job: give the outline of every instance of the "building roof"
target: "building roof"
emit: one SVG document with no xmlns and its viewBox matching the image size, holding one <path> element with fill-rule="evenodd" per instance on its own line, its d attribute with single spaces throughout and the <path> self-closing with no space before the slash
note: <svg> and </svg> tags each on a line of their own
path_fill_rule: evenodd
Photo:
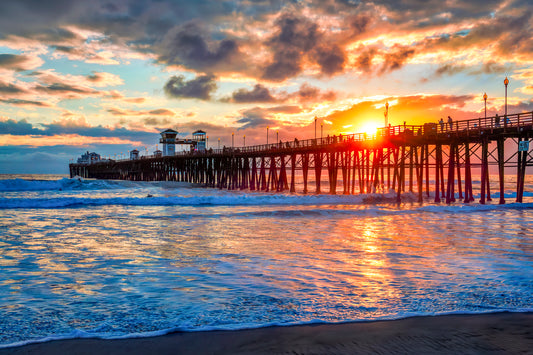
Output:
<svg viewBox="0 0 533 355">
<path fill-rule="evenodd" d="M 193 132 L 193 135 L 206 134 L 206 132 L 201 130 L 196 130 L 198 131 Z"/>
<path fill-rule="evenodd" d="M 164 131 L 160 133 L 176 133 L 177 135 L 178 131 L 171 129 L 167 129 Z"/>
</svg>

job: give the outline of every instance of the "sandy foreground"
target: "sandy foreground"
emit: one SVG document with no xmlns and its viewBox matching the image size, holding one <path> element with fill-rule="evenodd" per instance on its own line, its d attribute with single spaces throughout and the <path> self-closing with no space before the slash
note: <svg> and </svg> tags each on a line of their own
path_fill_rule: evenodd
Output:
<svg viewBox="0 0 533 355">
<path fill-rule="evenodd" d="M 480 315 L 451 315 L 431 317 L 415 317 L 401 320 L 338 324 L 274 327 L 249 330 L 178 333 L 149 338 L 112 340 L 90 339 L 79 339 L 55 341 L 12 348 L 0 349 L 0 354 L 192 354 L 403 354 L 533 354 L 533 313 L 495 313 Z"/>
</svg>

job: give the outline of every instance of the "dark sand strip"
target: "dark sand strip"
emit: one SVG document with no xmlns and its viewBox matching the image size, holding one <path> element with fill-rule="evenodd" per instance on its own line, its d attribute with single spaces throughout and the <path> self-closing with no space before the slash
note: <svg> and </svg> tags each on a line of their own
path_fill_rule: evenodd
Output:
<svg viewBox="0 0 533 355">
<path fill-rule="evenodd" d="M 533 313 L 498 313 L 479 315 L 452 315 L 432 317 L 415 317 L 402 320 L 339 324 L 335 325 L 320 325 L 273 327 L 250 330 L 177 333 L 151 338 L 114 340 L 80 339 L 56 341 L 0 350 L 0 355 L 9 354 L 208 354 L 533 354 Z"/>
</svg>

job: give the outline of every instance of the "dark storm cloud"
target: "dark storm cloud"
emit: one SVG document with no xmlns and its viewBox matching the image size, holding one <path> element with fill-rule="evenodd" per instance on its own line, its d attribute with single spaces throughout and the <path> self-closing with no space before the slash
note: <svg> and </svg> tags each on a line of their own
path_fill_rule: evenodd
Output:
<svg viewBox="0 0 533 355">
<path fill-rule="evenodd" d="M 302 71 L 301 56 L 299 52 L 295 50 L 291 49 L 287 49 L 283 51 L 279 50 L 274 54 L 273 61 L 265 68 L 263 73 L 262 78 L 271 81 L 277 82 L 282 81 L 289 78 L 297 75 Z"/>
<path fill-rule="evenodd" d="M 323 101 L 330 101 L 336 99 L 336 93 L 332 91 L 323 91 L 306 83 L 305 83 L 300 86 L 298 90 L 294 92 L 290 92 L 282 91 L 274 92 L 268 88 L 260 84 L 256 84 L 253 89 L 239 89 L 233 92 L 231 97 L 222 99 L 221 102 L 246 103 L 283 103 L 289 101 L 295 101 L 301 103 Z"/>
<path fill-rule="evenodd" d="M 21 94 L 26 92 L 26 90 L 22 88 L 12 84 L 8 84 L 1 82 L 0 83 L 0 94 L 4 94 L 11 95 Z"/>
<path fill-rule="evenodd" d="M 342 71 L 346 60 L 344 51 L 338 45 L 329 43 L 328 37 L 321 31 L 316 23 L 307 18 L 289 14 L 285 14 L 276 21 L 277 31 L 265 44 L 270 47 L 273 54 L 272 61 L 264 68 L 263 75 L 263 79 L 274 81 L 282 81 L 299 74 L 304 68 L 306 60 L 319 65 L 322 74 L 331 75 L 338 73 Z"/>
<path fill-rule="evenodd" d="M 429 38 L 417 45 L 417 51 L 429 52 L 441 49 L 452 50 L 458 51 L 475 46 L 494 46 L 496 53 L 503 55 L 522 54 L 531 55 L 533 52 L 533 41 L 531 41 L 531 35 L 533 28 L 533 11 L 529 10 L 517 16 L 503 15 L 475 24 L 471 29 L 450 34 L 446 34 L 436 38 Z"/>
<path fill-rule="evenodd" d="M 252 115 L 246 115 L 236 121 L 236 123 L 243 125 L 239 128 L 242 129 L 252 128 L 264 126 L 271 124 L 275 122 L 274 120 L 263 117 Z"/>
<path fill-rule="evenodd" d="M 371 16 L 367 14 L 360 14 L 348 18 L 352 36 L 357 36 L 366 32 L 371 24 L 372 20 Z"/>
<path fill-rule="evenodd" d="M 278 33 L 269 41 L 274 47 L 287 48 L 296 48 L 302 51 L 307 52 L 314 48 L 318 42 L 321 36 L 318 30 L 318 25 L 304 17 L 297 17 L 290 14 L 286 14 L 277 20 L 276 24 L 279 28 Z"/>
<path fill-rule="evenodd" d="M 101 74 L 102 73 L 94 72 L 91 74 L 86 76 L 87 80 L 91 81 L 89 82 L 93 82 L 97 83 L 103 81 L 104 78 L 103 77 Z"/>
<path fill-rule="evenodd" d="M 302 60 L 305 54 L 309 52 L 316 46 L 320 36 L 317 25 L 305 18 L 286 14 L 276 21 L 276 25 L 278 28 L 277 32 L 266 44 L 271 47 L 274 54 L 272 62 L 264 68 L 263 78 L 268 80 L 277 81 L 282 81 L 290 77 L 297 75 L 302 69 Z"/>
<path fill-rule="evenodd" d="M 12 1 L 8 0 L 6 1 L 0 1 L 0 33 L 14 33 L 19 34 L 37 32 L 46 28 L 50 28 L 50 24 L 54 27 L 63 20 L 72 16 L 75 9 L 80 7 L 80 1 L 64 0 L 53 0 L 49 1 L 31 0 L 20 0 Z"/>
<path fill-rule="evenodd" d="M 199 76 L 189 81 L 186 81 L 184 76 L 172 76 L 164 86 L 164 90 L 167 95 L 172 98 L 195 98 L 209 101 L 211 93 L 217 89 L 217 87 L 214 76 L 210 75 Z"/>
<path fill-rule="evenodd" d="M 329 101 L 335 100 L 337 95 L 334 91 L 323 91 L 316 87 L 314 87 L 306 83 L 302 84 L 297 92 L 291 95 L 297 98 L 299 102 L 305 103 L 306 102 Z"/>
<path fill-rule="evenodd" d="M 182 66 L 200 73 L 238 73 L 275 82 L 280 82 L 302 74 L 311 66 L 317 66 L 322 75 L 331 76 L 342 72 L 347 65 L 355 64 L 356 68 L 368 73 L 381 74 L 399 69 L 416 55 L 437 51 L 442 48 L 458 50 L 491 42 L 495 53 L 512 58 L 516 53 L 528 57 L 533 52 L 531 2 L 526 0 L 507 2 L 492 0 L 456 1 L 444 4 L 439 0 L 420 1 L 406 0 L 376 0 L 371 2 L 343 0 L 328 0 L 317 2 L 289 1 L 218 1 L 210 0 L 188 1 L 124 0 L 111 2 L 107 0 L 82 1 L 64 0 L 21 0 L 17 1 L 0 1 L 0 38 L 16 35 L 39 41 L 57 51 L 80 59 L 105 61 L 84 48 L 92 42 L 69 30 L 69 25 L 106 35 L 97 42 L 119 44 L 140 52 L 152 54 L 159 63 Z M 385 48 L 361 51 L 354 63 L 348 63 L 345 45 L 363 37 L 377 35 L 384 31 L 415 31 L 421 27 L 451 25 L 465 23 L 474 24 L 464 35 L 447 34 L 438 39 L 432 38 L 413 44 L 411 48 L 387 53 Z M 273 32 L 266 39 L 255 35 L 256 24 L 259 29 L 274 18 Z M 263 50 L 271 54 L 266 58 L 256 58 L 246 51 L 251 49 Z M 372 68 L 372 60 L 378 53 L 385 63 L 382 67 Z M 236 26 L 232 28 L 231 19 L 235 19 Z M 344 19 L 339 24 L 334 21 L 340 18 Z M 327 27 L 331 18 L 332 28 Z"/>
<path fill-rule="evenodd" d="M 24 135 L 41 134 L 40 130 L 34 128 L 31 123 L 28 123 L 25 119 L 18 121 L 11 119 L 9 119 L 4 121 L 0 121 L 0 130 L 1 134 L 20 135 Z"/>
<path fill-rule="evenodd" d="M 533 53 L 533 5 L 530 4 L 529 10 L 525 12 L 522 16 L 516 17 L 502 17 L 497 25 L 504 33 L 502 40 L 498 42 L 498 52 L 502 54 L 511 53 L 530 55 Z"/>
<path fill-rule="evenodd" d="M 20 71 L 27 70 L 27 64 L 30 60 L 29 56 L 24 55 L 6 54 L 0 54 L 0 68 L 11 69 L 11 70 Z"/>
<path fill-rule="evenodd" d="M 62 83 L 55 83 L 50 85 L 44 86 L 37 86 L 35 90 L 39 91 L 54 95 L 55 94 L 59 95 L 66 94 L 93 94 L 98 92 L 91 89 L 79 87 Z"/>
<path fill-rule="evenodd" d="M 256 84 L 252 90 L 239 89 L 233 93 L 229 101 L 237 103 L 250 103 L 257 102 L 270 103 L 278 101 L 273 97 L 269 89 L 261 84 Z"/>
<path fill-rule="evenodd" d="M 483 63 L 478 67 L 468 67 L 464 65 L 456 65 L 449 63 L 445 63 L 439 66 L 435 72 L 435 76 L 439 77 L 445 75 L 454 75 L 462 72 L 473 75 L 486 74 L 502 74 L 507 73 L 512 71 L 512 67 L 507 65 L 503 65 L 492 61 L 487 62 Z"/>
<path fill-rule="evenodd" d="M 80 53 L 79 49 L 75 47 L 69 46 L 57 45 L 53 45 L 50 47 L 56 50 L 56 51 L 70 54 L 73 53 Z"/>
<path fill-rule="evenodd" d="M 365 73 L 376 73 L 380 75 L 389 72 L 400 69 L 404 64 L 408 62 L 411 57 L 415 55 L 416 49 L 405 46 L 395 45 L 390 48 L 378 48 L 377 46 L 363 47 L 361 46 L 356 50 L 360 53 L 355 62 L 355 67 Z M 380 57 L 383 61 L 378 68 L 373 62 L 376 57 Z"/>
<path fill-rule="evenodd" d="M 411 0 L 374 0 L 373 3 L 379 6 L 384 6 L 387 10 L 387 14 L 395 24 L 400 24 L 410 22 L 414 22 L 415 26 L 423 27 L 442 23 L 449 20 L 441 16 L 444 13 L 450 13 L 454 21 L 459 21 L 469 18 L 475 18 L 488 16 L 493 11 L 503 2 L 500 0 L 487 0 L 457 1 L 449 2 L 444 5 L 442 1 L 438 0 L 415 1 Z"/>
<path fill-rule="evenodd" d="M 38 39 L 47 43 L 52 43 L 70 41 L 74 40 L 79 41 L 84 40 L 80 36 L 69 30 L 65 28 L 48 28 L 38 32 L 40 33 L 33 34 L 31 38 Z"/>
<path fill-rule="evenodd" d="M 264 127 L 270 125 L 280 124 L 278 123 L 280 122 L 272 118 L 272 115 L 277 113 L 290 114 L 297 114 L 302 112 L 302 110 L 299 106 L 289 105 L 281 105 L 283 106 L 278 106 L 266 108 L 260 107 L 256 107 L 242 111 L 242 117 L 235 121 L 237 124 L 241 125 L 240 130 L 245 129 Z"/>
<path fill-rule="evenodd" d="M 240 129 L 243 129 L 259 127 L 275 124 L 277 122 L 269 117 L 272 113 L 270 110 L 257 107 L 254 108 L 250 109 L 244 111 L 241 118 L 235 122 L 241 125 Z"/>
<path fill-rule="evenodd" d="M 47 107 L 51 107 L 51 105 L 47 103 L 38 101 L 27 100 L 19 99 L 0 99 L 0 102 L 11 105 L 20 106 L 26 106 Z"/>
<path fill-rule="evenodd" d="M 233 59 L 237 60 L 237 56 L 239 52 L 237 42 L 230 39 L 223 39 L 219 41 L 211 41 L 215 43 L 208 43 L 207 36 L 204 30 L 197 23 L 189 23 L 178 28 L 176 33 L 168 35 L 168 39 L 160 49 L 159 61 L 169 64 L 178 65 L 182 65 L 203 72 L 209 72 L 222 63 L 230 63 Z"/>
<path fill-rule="evenodd" d="M 445 64 L 440 65 L 438 69 L 434 72 L 437 76 L 448 75 L 453 75 L 464 71 L 466 67 L 462 65 L 454 65 L 449 63 L 445 63 Z"/>
<path fill-rule="evenodd" d="M 370 48 L 366 48 L 362 49 L 362 52 L 358 57 L 356 61 L 356 67 L 357 67 L 361 70 L 366 73 L 368 73 L 372 71 L 372 61 L 377 53 L 379 53 L 377 49 L 373 47 L 368 47 Z"/>
<path fill-rule="evenodd" d="M 342 49 L 337 46 L 330 46 L 328 47 L 321 47 L 316 49 L 313 54 L 313 58 L 320 67 L 321 68 L 321 72 L 327 75 L 332 75 L 342 71 L 345 63 L 345 55 Z"/>
<path fill-rule="evenodd" d="M 379 71 L 380 74 L 387 72 L 393 71 L 401 68 L 409 59 L 411 57 L 415 54 L 415 50 L 411 48 L 403 46 L 394 46 L 391 50 L 384 53 L 384 62 L 381 67 Z"/>
<path fill-rule="evenodd" d="M 165 118 L 161 119 L 162 118 L 158 118 L 150 117 L 151 118 L 147 118 L 143 119 L 143 123 L 148 126 L 159 127 L 171 124 L 171 122 L 169 119 Z"/>
</svg>

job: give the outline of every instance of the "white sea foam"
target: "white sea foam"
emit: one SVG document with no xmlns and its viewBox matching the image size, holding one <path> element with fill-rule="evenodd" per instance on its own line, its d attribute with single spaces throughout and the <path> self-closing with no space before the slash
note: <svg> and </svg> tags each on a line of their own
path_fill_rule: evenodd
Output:
<svg viewBox="0 0 533 355">
<path fill-rule="evenodd" d="M 12 343 L 0 344 L 0 349 L 20 347 L 27 345 L 43 343 L 54 341 L 81 339 L 102 339 L 107 340 L 138 339 L 162 336 L 174 333 L 188 333 L 214 331 L 235 331 L 256 329 L 272 327 L 278 327 L 308 325 L 333 324 L 364 323 L 382 321 L 388 321 L 406 319 L 416 317 L 430 317 L 452 315 L 464 315 L 493 314 L 505 312 L 514 313 L 529 313 L 533 312 L 533 308 L 511 309 L 501 309 L 487 310 L 482 312 L 476 311 L 426 312 L 408 312 L 400 314 L 364 319 L 350 319 L 339 321 L 328 322 L 320 319 L 316 319 L 307 321 L 283 322 L 271 322 L 260 324 L 242 324 L 230 326 L 207 326 L 191 328 L 177 327 L 148 332 L 121 334 L 93 333 L 80 330 L 74 330 L 67 334 L 54 335 L 41 338 L 14 342 Z"/>
</svg>

